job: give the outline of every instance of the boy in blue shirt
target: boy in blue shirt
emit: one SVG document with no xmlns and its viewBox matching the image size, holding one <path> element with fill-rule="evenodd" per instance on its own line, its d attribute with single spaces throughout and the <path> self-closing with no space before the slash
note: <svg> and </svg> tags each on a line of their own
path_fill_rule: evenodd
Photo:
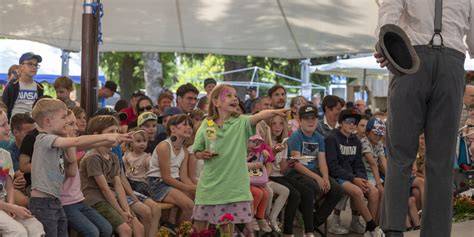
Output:
<svg viewBox="0 0 474 237">
<path fill-rule="evenodd" d="M 288 141 L 289 152 L 293 160 L 297 160 L 294 164 L 293 170 L 287 175 L 300 181 L 307 186 L 314 190 L 315 206 L 315 210 L 313 214 L 315 231 L 325 221 L 344 194 L 339 184 L 329 176 L 328 167 L 326 162 L 324 138 L 316 131 L 318 124 L 318 109 L 312 105 L 307 105 L 300 108 L 299 113 L 299 120 L 300 128 L 292 134 Z M 317 201 L 322 197 L 325 197 L 322 202 Z"/>
</svg>

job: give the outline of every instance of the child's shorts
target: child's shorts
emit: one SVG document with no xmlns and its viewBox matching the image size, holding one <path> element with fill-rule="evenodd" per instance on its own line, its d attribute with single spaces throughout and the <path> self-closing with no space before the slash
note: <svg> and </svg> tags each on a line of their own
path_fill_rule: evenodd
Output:
<svg viewBox="0 0 474 237">
<path fill-rule="evenodd" d="M 135 196 L 139 199 L 137 200 L 133 199 L 132 197 L 127 195 L 127 202 L 129 206 L 131 206 L 137 202 L 138 201 L 143 202 L 149 197 L 138 192 L 134 191 Z"/>
<path fill-rule="evenodd" d="M 147 179 L 149 190 L 150 198 L 155 201 L 158 202 L 162 202 L 166 195 L 171 191 L 172 187 L 168 185 L 159 177 L 147 177 Z"/>
<path fill-rule="evenodd" d="M 91 206 L 93 208 L 111 224 L 114 231 L 117 231 L 117 228 L 124 223 L 125 223 L 125 221 L 122 217 L 110 204 L 105 201 L 101 201 Z"/>
<path fill-rule="evenodd" d="M 149 196 L 149 191 L 148 184 L 145 182 L 136 181 L 128 179 L 130 185 L 133 190 L 144 195 Z"/>
</svg>

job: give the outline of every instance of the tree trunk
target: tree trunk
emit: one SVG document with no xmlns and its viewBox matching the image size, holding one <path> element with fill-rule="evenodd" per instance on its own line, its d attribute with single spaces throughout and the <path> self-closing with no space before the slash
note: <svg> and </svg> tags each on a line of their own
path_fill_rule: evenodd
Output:
<svg viewBox="0 0 474 237">
<path fill-rule="evenodd" d="M 154 103 L 156 103 L 158 96 L 162 90 L 163 75 L 163 71 L 162 64 L 160 60 L 160 56 L 158 52 L 144 52 L 142 55 L 144 63 L 144 75 L 146 94 L 151 98 Z"/>
<path fill-rule="evenodd" d="M 121 99 L 123 99 L 129 101 L 134 90 L 140 89 L 138 87 L 138 83 L 134 82 L 139 79 L 133 77 L 134 68 L 138 65 L 138 61 L 134 59 L 134 58 L 127 54 L 124 58 L 123 61 L 122 66 L 120 70 L 120 81 L 121 95 Z"/>
<path fill-rule="evenodd" d="M 226 56 L 225 58 L 224 67 L 225 71 L 229 71 L 246 68 L 247 66 L 247 62 L 245 57 L 241 56 Z M 224 75 L 224 81 L 250 81 L 250 77 L 247 72 L 236 72 L 238 73 L 233 73 Z M 238 96 L 242 101 L 242 103 L 245 99 L 246 91 L 246 87 L 238 86 L 240 87 L 234 86 L 237 92 Z"/>
</svg>

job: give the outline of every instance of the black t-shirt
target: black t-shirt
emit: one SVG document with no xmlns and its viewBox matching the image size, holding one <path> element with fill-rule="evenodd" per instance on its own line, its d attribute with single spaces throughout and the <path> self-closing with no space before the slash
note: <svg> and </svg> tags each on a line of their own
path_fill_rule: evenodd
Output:
<svg viewBox="0 0 474 237">
<path fill-rule="evenodd" d="M 39 132 L 37 129 L 34 129 L 33 131 L 26 135 L 21 145 L 20 150 L 20 155 L 22 154 L 26 155 L 30 157 L 30 163 L 32 162 L 32 158 L 34 146 L 35 140 L 36 142 L 36 137 L 38 136 Z M 31 173 L 24 173 L 24 177 L 26 181 L 26 186 L 27 186 L 31 185 Z"/>
</svg>

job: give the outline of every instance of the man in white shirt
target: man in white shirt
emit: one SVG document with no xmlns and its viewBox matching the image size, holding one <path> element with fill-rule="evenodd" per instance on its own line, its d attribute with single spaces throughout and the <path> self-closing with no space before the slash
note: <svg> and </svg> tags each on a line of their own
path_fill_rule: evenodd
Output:
<svg viewBox="0 0 474 237">
<path fill-rule="evenodd" d="M 474 54 L 474 0 L 444 0 L 440 27 L 442 38 L 434 35 L 435 4 L 436 0 L 384 0 L 379 9 L 377 36 L 380 27 L 386 24 L 395 24 L 401 27 L 408 35 L 420 59 L 420 67 L 417 73 L 407 75 L 393 76 L 390 81 L 388 101 L 387 143 L 388 155 L 388 168 L 385 184 L 385 194 L 382 212 L 381 225 L 387 236 L 403 236 L 407 211 L 407 202 L 400 202 L 409 198 L 411 168 L 416 156 L 419 135 L 425 130 L 426 148 L 426 199 L 423 207 L 421 237 L 451 236 L 453 169 L 457 133 L 462 105 L 462 98 L 465 84 L 463 67 L 466 48 L 463 39 L 464 35 L 472 58 Z M 379 53 L 373 54 L 382 67 L 388 65 L 388 61 Z M 434 43 L 428 46 L 434 36 Z"/>
</svg>

